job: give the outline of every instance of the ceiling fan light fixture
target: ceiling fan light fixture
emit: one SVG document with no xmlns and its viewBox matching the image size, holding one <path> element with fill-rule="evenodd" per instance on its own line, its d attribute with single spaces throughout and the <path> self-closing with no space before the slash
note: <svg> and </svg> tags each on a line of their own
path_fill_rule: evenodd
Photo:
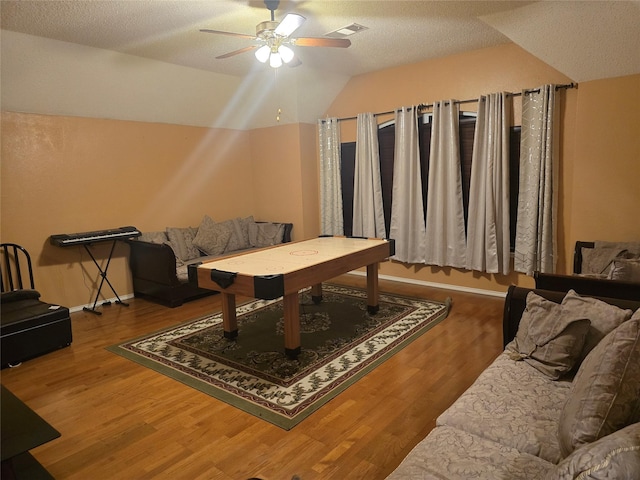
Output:
<svg viewBox="0 0 640 480">
<path fill-rule="evenodd" d="M 292 49 L 285 45 L 280 45 L 278 49 L 278 52 L 281 58 L 284 63 L 289 63 L 294 57 L 294 53 Z"/>
<path fill-rule="evenodd" d="M 276 52 L 270 54 L 270 66 L 273 68 L 278 68 L 283 65 L 282 64 L 282 59 L 280 54 Z"/>
<path fill-rule="evenodd" d="M 271 53 L 271 49 L 268 45 L 264 45 L 260 47 L 260 48 L 256 50 L 255 55 L 258 60 L 262 63 L 266 63 L 266 62 L 269 58 Z"/>
</svg>

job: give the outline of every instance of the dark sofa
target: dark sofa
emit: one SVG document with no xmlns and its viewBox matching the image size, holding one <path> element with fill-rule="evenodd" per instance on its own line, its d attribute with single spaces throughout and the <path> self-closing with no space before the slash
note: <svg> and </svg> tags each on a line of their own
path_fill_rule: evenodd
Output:
<svg viewBox="0 0 640 480">
<path fill-rule="evenodd" d="M 213 225 L 212 220 L 207 224 L 206 217 L 199 228 L 168 229 L 162 232 L 149 232 L 136 239 L 129 240 L 130 252 L 129 262 L 135 296 L 147 299 L 173 308 L 181 305 L 185 302 L 216 293 L 211 290 L 199 288 L 188 282 L 187 266 L 191 263 L 195 263 L 218 256 L 235 254 L 245 250 L 263 247 L 271 244 L 291 242 L 292 223 L 254 222 L 252 217 L 245 219 L 235 219 L 216 224 L 216 226 L 228 225 L 231 229 L 236 228 L 232 234 L 241 237 L 242 233 L 247 237 L 244 243 L 231 237 L 223 251 L 203 251 L 191 244 L 197 239 L 197 233 L 204 225 Z M 271 235 L 263 236 L 252 234 L 257 230 L 264 232 L 277 232 L 277 237 Z M 247 224 L 251 228 L 252 236 L 248 237 Z M 183 234 L 177 240 L 175 234 Z M 189 255 L 185 254 L 189 249 L 193 253 Z"/>
<path fill-rule="evenodd" d="M 640 242 L 593 242 L 577 241 L 575 245 L 573 268 L 573 275 L 551 274 L 534 272 L 535 285 L 537 289 L 560 291 L 566 293 L 570 288 L 581 294 L 640 301 L 640 279 L 638 272 L 640 268 Z"/>
</svg>

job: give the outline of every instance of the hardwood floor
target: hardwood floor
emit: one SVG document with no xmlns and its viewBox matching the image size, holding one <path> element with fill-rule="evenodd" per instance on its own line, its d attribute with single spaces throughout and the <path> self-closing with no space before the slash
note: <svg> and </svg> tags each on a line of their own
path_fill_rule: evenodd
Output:
<svg viewBox="0 0 640 480">
<path fill-rule="evenodd" d="M 170 309 L 139 299 L 132 299 L 128 308 L 116 305 L 102 308 L 102 317 L 83 312 L 72 313 L 74 342 L 70 347 L 29 361 L 16 368 L 1 370 L 2 383 L 63 434 L 60 438 L 30 451 L 56 479 L 218 479 L 241 480 L 256 476 L 266 480 L 288 480 L 297 474 L 301 480 L 326 479 L 384 479 L 434 426 L 436 417 L 449 406 L 502 350 L 501 335 L 503 299 L 380 280 L 380 291 L 440 300 L 451 297 L 454 302 L 449 317 L 335 398 L 288 432 L 104 349 L 108 346 L 221 309 L 220 296 L 213 296 Z M 339 277 L 339 283 L 364 286 L 365 278 L 349 275 Z"/>
</svg>

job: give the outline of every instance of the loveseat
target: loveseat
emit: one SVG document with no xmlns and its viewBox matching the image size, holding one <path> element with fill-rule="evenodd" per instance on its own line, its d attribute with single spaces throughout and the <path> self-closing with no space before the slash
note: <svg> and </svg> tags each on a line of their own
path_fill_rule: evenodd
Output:
<svg viewBox="0 0 640 480">
<path fill-rule="evenodd" d="M 396 480 L 429 479 L 611 479 L 640 479 L 640 329 L 640 285 L 636 300 L 583 296 L 568 288 L 568 293 L 524 288 L 512 286 L 508 289 L 503 317 L 505 349 L 462 396 L 436 419 L 436 427 L 409 454 L 388 478 Z"/>
<path fill-rule="evenodd" d="M 199 288 L 188 282 L 188 265 L 226 255 L 236 254 L 246 250 L 264 247 L 291 241 L 292 223 L 256 222 L 252 217 L 238 218 L 217 222 L 205 215 L 199 226 L 182 228 L 168 227 L 164 231 L 144 232 L 138 238 L 129 240 L 130 252 L 129 263 L 132 275 L 134 295 L 171 307 L 178 307 L 186 301 L 217 293 L 211 290 Z"/>
</svg>

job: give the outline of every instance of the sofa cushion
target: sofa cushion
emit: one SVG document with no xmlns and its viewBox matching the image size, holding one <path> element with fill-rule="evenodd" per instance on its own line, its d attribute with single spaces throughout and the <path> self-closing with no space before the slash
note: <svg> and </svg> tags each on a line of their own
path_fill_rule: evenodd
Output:
<svg viewBox="0 0 640 480">
<path fill-rule="evenodd" d="M 249 224 L 248 228 L 249 238 L 249 242 L 252 247 L 263 247 L 275 245 L 282 243 L 283 240 L 285 225 L 280 223 L 258 223 L 254 222 Z"/>
<path fill-rule="evenodd" d="M 546 480 L 557 480 L 590 479 L 595 480 L 628 479 L 637 478 L 640 471 L 640 423 L 635 423 L 591 443 L 584 445 L 576 450 L 551 471 L 547 473 Z"/>
<path fill-rule="evenodd" d="M 169 243 L 178 259 L 185 262 L 201 255 L 198 249 L 193 243 L 197 230 L 192 227 L 181 228 L 171 227 L 167 227 L 166 232 Z"/>
<path fill-rule="evenodd" d="M 523 313 L 514 342 L 509 344 L 509 350 L 515 353 L 514 359 L 523 360 L 552 379 L 556 380 L 573 368 L 582 349 L 590 322 L 581 312 L 561 305 L 530 292 L 526 299 L 526 307 Z"/>
<path fill-rule="evenodd" d="M 218 223 L 214 222 L 209 216 L 205 215 L 199 227 L 193 243 L 199 250 L 208 255 L 221 255 L 226 249 L 232 234 L 231 228 L 226 222 Z"/>
<path fill-rule="evenodd" d="M 511 480 L 541 478 L 555 469 L 555 465 L 529 454 L 523 453 L 514 448 L 502 445 L 453 427 L 441 426 L 432 430 L 428 436 L 417 445 L 387 479 L 399 480 L 486 479 L 507 479 Z"/>
<path fill-rule="evenodd" d="M 560 416 L 559 429 L 559 443 L 564 457 L 585 444 L 595 441 L 629 424 L 639 420 L 640 404 L 640 309 L 631 319 L 623 323 L 605 337 L 589 354 L 580 367 L 574 380 L 570 394 Z"/>
<path fill-rule="evenodd" d="M 613 330 L 624 321 L 629 319 L 633 313 L 631 310 L 623 309 L 592 297 L 581 296 L 573 290 L 569 290 L 562 302 L 563 307 L 571 310 L 574 314 L 590 320 L 590 325 L 578 363 L 580 365 L 586 356 L 607 334 Z"/>
<path fill-rule="evenodd" d="M 558 444 L 558 420 L 572 383 L 562 380 L 554 381 L 525 362 L 512 360 L 509 356 L 509 352 L 505 351 L 483 372 L 469 389 L 448 409 L 438 417 L 437 424 L 452 426 L 484 438 L 555 463 L 562 459 Z"/>
</svg>

